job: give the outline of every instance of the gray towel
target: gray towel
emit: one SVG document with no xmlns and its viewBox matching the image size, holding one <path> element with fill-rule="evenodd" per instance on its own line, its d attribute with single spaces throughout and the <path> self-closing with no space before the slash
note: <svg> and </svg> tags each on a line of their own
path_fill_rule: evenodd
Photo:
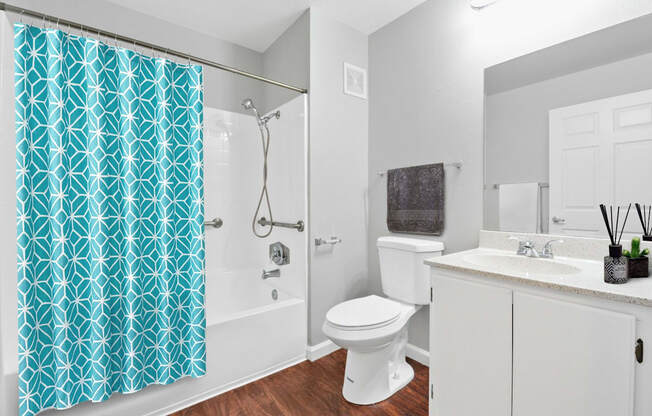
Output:
<svg viewBox="0 0 652 416">
<path fill-rule="evenodd" d="M 444 228 L 444 197 L 445 175 L 443 163 L 432 164 L 389 170 L 387 174 L 387 223 L 389 231 L 399 233 L 407 233 L 437 235 L 441 235 Z"/>
</svg>

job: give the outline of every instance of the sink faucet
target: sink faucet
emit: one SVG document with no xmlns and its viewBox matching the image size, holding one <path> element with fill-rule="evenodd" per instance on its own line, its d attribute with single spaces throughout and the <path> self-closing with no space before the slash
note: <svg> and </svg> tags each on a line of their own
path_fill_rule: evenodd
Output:
<svg viewBox="0 0 652 416">
<path fill-rule="evenodd" d="M 555 243 L 563 243 L 564 241 L 560 239 L 555 239 L 547 242 L 544 246 L 540 255 L 541 258 L 546 258 L 550 259 L 554 258 L 553 252 L 552 249 L 552 244 Z"/>
<path fill-rule="evenodd" d="M 518 241 L 518 248 L 516 254 L 525 256 L 535 258 L 539 257 L 539 254 L 535 248 L 535 243 L 530 240 L 521 240 L 517 237 L 513 236 L 510 236 L 509 239 Z"/>
<path fill-rule="evenodd" d="M 557 239 L 551 240 L 546 243 L 540 253 L 536 250 L 534 241 L 528 240 L 521 240 L 517 237 L 511 235 L 508 239 L 517 240 L 519 245 L 516 254 L 521 255 L 528 257 L 537 258 L 551 259 L 554 257 L 552 247 L 552 243 L 563 243 L 563 240 Z"/>
<path fill-rule="evenodd" d="M 280 277 L 280 269 L 276 268 L 278 269 L 267 270 L 263 269 L 262 274 L 262 279 L 265 280 L 274 277 Z"/>
</svg>

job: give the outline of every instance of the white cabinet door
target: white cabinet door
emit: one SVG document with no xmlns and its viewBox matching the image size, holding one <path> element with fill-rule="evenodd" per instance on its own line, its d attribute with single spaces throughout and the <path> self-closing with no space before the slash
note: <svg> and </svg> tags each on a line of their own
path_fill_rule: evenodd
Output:
<svg viewBox="0 0 652 416">
<path fill-rule="evenodd" d="M 512 294 L 510 290 L 437 275 L 437 271 L 433 271 L 433 283 L 434 301 L 431 305 L 430 349 L 431 353 L 430 378 L 433 388 L 430 409 L 430 416 L 507 416 L 511 415 L 512 315 Z"/>
<path fill-rule="evenodd" d="M 635 365 L 634 349 L 635 339 L 635 318 L 630 315 L 514 292 L 514 323 L 513 416 L 627 416 L 633 414 L 633 389 Z"/>
</svg>

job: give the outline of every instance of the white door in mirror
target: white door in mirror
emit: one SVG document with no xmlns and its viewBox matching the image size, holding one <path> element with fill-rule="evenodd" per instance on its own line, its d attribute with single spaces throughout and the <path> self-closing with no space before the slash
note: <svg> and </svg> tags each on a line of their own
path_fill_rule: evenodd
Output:
<svg viewBox="0 0 652 416">
<path fill-rule="evenodd" d="M 648 204 L 652 203 L 652 189 L 649 185 L 649 179 L 652 175 L 652 164 L 649 159 L 652 154 L 652 89 L 551 110 L 549 114 L 550 164 L 550 208 L 551 218 L 549 229 L 551 234 L 568 234 L 602 238 L 606 235 L 598 204 L 614 205 L 614 220 L 616 215 L 615 206 L 638 202 Z M 640 225 L 630 217 L 625 230 L 625 240 L 640 232 Z"/>
</svg>

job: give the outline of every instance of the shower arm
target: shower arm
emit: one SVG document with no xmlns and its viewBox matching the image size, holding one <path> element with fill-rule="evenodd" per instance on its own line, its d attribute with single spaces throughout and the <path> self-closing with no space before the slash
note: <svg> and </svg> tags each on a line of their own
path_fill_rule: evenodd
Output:
<svg viewBox="0 0 652 416">
<path fill-rule="evenodd" d="M 262 226 L 266 226 L 271 225 L 275 227 L 278 227 L 295 229 L 299 232 L 303 232 L 305 228 L 304 222 L 300 220 L 295 223 L 289 223 L 273 221 L 268 221 L 265 217 L 261 217 L 257 223 Z"/>
</svg>

